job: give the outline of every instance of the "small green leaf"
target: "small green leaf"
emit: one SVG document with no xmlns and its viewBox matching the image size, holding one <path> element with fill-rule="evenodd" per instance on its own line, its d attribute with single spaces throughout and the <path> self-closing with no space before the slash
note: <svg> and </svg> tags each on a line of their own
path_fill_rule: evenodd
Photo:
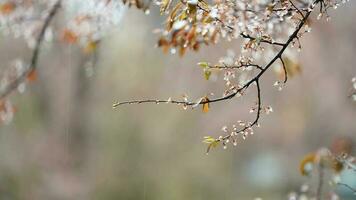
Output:
<svg viewBox="0 0 356 200">
<path fill-rule="evenodd" d="M 208 144 L 207 150 L 206 154 L 207 152 L 208 154 L 211 149 L 212 148 L 213 148 L 217 147 L 220 141 L 215 139 L 216 138 L 214 138 L 210 136 L 205 136 L 203 142 Z"/>
<path fill-rule="evenodd" d="M 208 69 L 204 69 L 204 76 L 206 80 L 209 80 L 210 77 L 212 72 Z"/>
<path fill-rule="evenodd" d="M 214 138 L 210 136 L 205 136 L 203 142 L 206 143 L 210 144 L 211 143 L 215 141 L 215 138 Z"/>
<path fill-rule="evenodd" d="M 209 63 L 207 62 L 199 62 L 198 65 L 204 69 L 208 67 L 209 65 Z"/>
</svg>

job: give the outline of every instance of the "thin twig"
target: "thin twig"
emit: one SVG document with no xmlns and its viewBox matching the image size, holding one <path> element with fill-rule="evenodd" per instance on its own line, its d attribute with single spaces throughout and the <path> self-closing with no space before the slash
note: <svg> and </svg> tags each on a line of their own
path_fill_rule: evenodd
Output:
<svg viewBox="0 0 356 200">
<path fill-rule="evenodd" d="M 238 131 L 235 131 L 236 134 L 243 133 L 247 130 L 253 127 L 258 124 L 260 118 L 262 107 L 261 90 L 258 78 L 257 80 L 255 80 L 257 92 L 257 109 L 256 116 L 253 122 L 248 124 Z M 224 141 L 232 137 L 232 134 L 228 134 L 216 140 L 217 141 Z"/>
<path fill-rule="evenodd" d="M 291 4 L 297 11 L 303 18 L 304 16 L 304 15 L 298 7 L 296 6 L 295 5 L 292 0 L 289 0 L 289 1 Z"/>
<path fill-rule="evenodd" d="M 337 185 L 342 186 L 348 189 L 354 193 L 356 196 L 356 189 L 352 187 L 347 184 L 339 182 L 338 181 Z"/>
<path fill-rule="evenodd" d="M 262 70 L 264 69 L 260 66 L 256 64 L 242 64 L 234 65 L 228 66 L 230 65 L 222 64 L 225 66 L 214 65 L 216 66 L 208 66 L 208 68 L 213 69 L 239 69 L 249 67 L 254 67 L 260 70 Z"/>
</svg>

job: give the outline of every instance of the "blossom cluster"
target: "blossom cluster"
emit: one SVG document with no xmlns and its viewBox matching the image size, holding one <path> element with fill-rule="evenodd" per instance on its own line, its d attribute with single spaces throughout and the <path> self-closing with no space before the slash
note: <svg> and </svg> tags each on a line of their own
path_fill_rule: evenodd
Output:
<svg viewBox="0 0 356 200">
<path fill-rule="evenodd" d="M 226 0 L 209 2 L 202 0 L 184 0 L 180 1 L 162 0 L 155 3 L 160 6 L 161 14 L 167 14 L 166 25 L 159 32 L 161 36 L 157 45 L 162 48 L 164 52 L 178 53 L 181 57 L 190 49 L 196 51 L 204 45 L 216 44 L 221 40 L 240 40 L 240 51 L 236 52 L 231 50 L 216 63 L 202 62 L 197 63 L 203 70 L 204 76 L 208 81 L 212 74 L 222 74 L 225 87 L 220 97 L 202 103 L 187 100 L 172 102 L 182 104 L 185 109 L 198 103 L 205 105 L 213 102 L 222 101 L 243 96 L 252 85 L 256 86 L 257 94 L 256 103 L 249 112 L 256 112 L 256 118 L 249 122 L 238 123 L 232 126 L 233 131 L 223 131 L 222 135 L 218 137 L 205 136 L 204 142 L 208 144 L 208 151 L 219 144 L 226 148 L 227 143 L 237 144 L 236 140 L 240 137 L 244 139 L 253 132 L 253 127 L 258 126 L 261 114 L 272 112 L 271 106 L 264 106 L 261 99 L 260 78 L 269 68 L 274 68 L 278 79 L 274 84 L 280 91 L 286 83 L 288 78 L 300 73 L 301 68 L 297 58 L 302 46 L 300 41 L 304 34 L 311 31 L 310 22 L 310 16 L 312 12 L 317 13 L 319 19 L 325 18 L 329 20 L 328 9 L 337 7 L 347 1 L 343 0 L 278 0 L 274 1 L 258 0 L 248 0 L 244 1 Z"/>
</svg>

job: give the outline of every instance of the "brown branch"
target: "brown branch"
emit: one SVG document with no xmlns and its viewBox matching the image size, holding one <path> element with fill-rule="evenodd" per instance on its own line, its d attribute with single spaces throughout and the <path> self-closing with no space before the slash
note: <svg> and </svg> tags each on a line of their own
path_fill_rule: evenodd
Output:
<svg viewBox="0 0 356 200">
<path fill-rule="evenodd" d="M 36 45 L 33 51 L 33 53 L 31 59 L 30 66 L 18 77 L 9 84 L 0 94 L 0 100 L 2 100 L 12 93 L 22 82 L 26 81 L 26 79 L 30 73 L 34 71 L 37 67 L 38 59 L 40 51 L 40 49 L 45 33 L 46 30 L 50 24 L 50 23 L 56 14 L 61 4 L 61 0 L 57 0 L 57 1 L 50 10 L 48 15 L 45 19 L 42 27 L 36 41 Z"/>
<path fill-rule="evenodd" d="M 234 97 L 238 94 L 242 92 L 249 87 L 252 83 L 257 82 L 260 77 L 274 64 L 277 59 L 279 59 L 290 44 L 297 36 L 297 35 L 303 26 L 310 15 L 312 11 L 311 10 L 306 13 L 304 17 L 300 22 L 293 33 L 290 35 L 288 40 L 284 44 L 280 50 L 270 62 L 253 78 L 244 85 L 236 90 L 232 93 L 228 95 L 221 97 L 213 99 L 211 99 L 205 102 L 200 102 L 197 104 L 212 103 L 228 100 Z M 187 101 L 169 100 L 157 100 L 152 99 L 148 100 L 138 100 L 130 101 L 118 102 L 114 104 L 113 105 L 114 108 L 120 106 L 120 105 L 131 104 L 152 103 L 165 103 L 182 104 L 188 106 L 194 105 L 198 103 L 194 102 Z"/>
<path fill-rule="evenodd" d="M 258 126 L 258 122 L 260 118 L 262 106 L 261 105 L 261 91 L 259 82 L 259 78 L 277 61 L 275 60 L 281 59 L 282 55 L 287 48 L 291 43 L 297 36 L 300 30 L 301 30 L 312 11 L 312 10 L 308 11 L 300 21 L 298 25 L 292 34 L 291 34 L 286 42 L 272 60 L 253 78 L 241 87 L 235 90 L 231 94 L 218 98 L 213 99 L 209 99 L 203 102 L 202 101 L 196 102 L 168 100 L 141 100 L 121 102 L 115 103 L 113 106 L 114 108 L 120 105 L 128 104 L 151 103 L 165 103 L 182 104 L 186 106 L 203 104 L 224 101 L 230 99 L 234 97 L 238 94 L 243 92 L 246 89 L 253 83 L 256 83 L 257 93 L 258 105 L 257 112 L 255 120 L 251 123 L 249 123 L 240 130 L 226 135 L 218 138 L 214 141 L 218 142 L 222 142 L 225 147 L 228 140 L 235 135 L 240 134 L 245 134 L 245 132 L 255 126 Z M 318 0 L 314 3 L 316 3 L 320 0 Z M 210 144 L 208 148 L 210 148 Z"/>
<path fill-rule="evenodd" d="M 256 116 L 253 122 L 249 122 L 243 125 L 244 127 L 237 131 L 236 131 L 235 127 L 232 132 L 218 138 L 214 140 L 214 143 L 210 143 L 207 150 L 208 152 L 212 145 L 221 142 L 225 149 L 227 143 L 231 138 L 236 145 L 237 136 L 242 135 L 244 138 L 250 131 L 252 134 L 254 126 L 259 126 L 259 120 L 261 115 L 262 105 L 260 82 L 260 77 L 279 59 L 281 60 L 283 67 L 285 75 L 284 83 L 286 83 L 288 78 L 287 70 L 284 62 L 282 56 L 285 51 L 293 41 L 297 38 L 299 33 L 304 26 L 307 20 L 311 14 L 314 8 L 321 0 L 316 0 L 306 12 L 302 15 L 303 17 L 299 22 L 292 34 L 290 35 L 285 43 L 279 43 L 281 47 L 276 55 L 263 67 L 255 65 L 256 68 L 260 69 L 259 73 L 242 86 L 229 91 L 232 93 L 227 93 L 227 95 L 218 98 L 212 99 L 206 99 L 206 101 L 202 101 L 192 102 L 186 99 L 183 101 L 171 100 L 170 98 L 167 100 L 138 100 L 132 101 L 118 102 L 113 105 L 114 108 L 122 105 L 129 104 L 152 103 L 170 103 L 180 105 L 184 105 L 184 107 L 191 106 L 193 108 L 199 105 L 218 102 L 228 100 L 234 98 L 238 94 L 242 94 L 245 90 L 249 88 L 251 84 L 255 83 L 257 90 L 257 111 Z M 318 200 L 320 200 L 319 196 L 321 196 L 321 189 L 323 182 L 323 172 L 324 171 L 320 170 L 320 175 L 319 184 L 320 186 L 317 191 Z M 244 67 L 239 65 L 235 66 L 225 66 L 210 66 L 210 68 L 231 69 L 236 69 Z M 227 27 L 233 31 L 233 27 L 226 25 L 218 18 L 216 18 L 216 21 L 220 22 L 223 26 Z M 252 39 L 256 39 L 246 35 L 245 37 Z M 270 41 L 266 42 L 272 45 L 276 43 L 269 43 Z M 246 64 L 252 66 L 254 64 Z M 242 66 L 244 63 L 241 63 Z"/>
</svg>

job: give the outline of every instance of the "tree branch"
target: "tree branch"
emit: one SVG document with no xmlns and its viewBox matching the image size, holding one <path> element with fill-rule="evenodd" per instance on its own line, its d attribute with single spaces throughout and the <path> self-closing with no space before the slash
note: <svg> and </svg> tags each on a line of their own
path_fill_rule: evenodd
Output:
<svg viewBox="0 0 356 200">
<path fill-rule="evenodd" d="M 261 90 L 259 80 L 256 80 L 255 83 L 256 83 L 257 95 L 257 110 L 255 120 L 251 123 L 250 123 L 246 126 L 238 131 L 236 131 L 223 137 L 216 140 L 217 141 L 223 141 L 227 140 L 233 136 L 233 135 L 237 135 L 242 133 L 242 134 L 247 130 L 252 128 L 253 126 L 258 125 L 259 120 L 261 115 L 262 105 Z"/>
<path fill-rule="evenodd" d="M 253 78 L 244 85 L 236 90 L 232 93 L 228 95 L 221 97 L 213 99 L 208 100 L 205 102 L 200 102 L 197 104 L 211 103 L 213 103 L 223 101 L 230 99 L 234 97 L 238 94 L 242 92 L 250 86 L 253 82 L 257 82 L 262 75 L 274 64 L 277 59 L 279 59 L 290 44 L 297 36 L 297 35 L 303 26 L 310 15 L 312 11 L 308 11 L 304 17 L 300 22 L 294 31 L 289 37 L 287 41 L 283 45 L 279 52 L 275 55 L 271 61 Z M 187 106 L 195 105 L 197 102 L 186 101 L 172 100 L 159 100 L 150 99 L 146 100 L 138 100 L 130 101 L 118 102 L 114 104 L 113 105 L 114 108 L 120 106 L 120 105 L 131 104 L 152 103 L 166 103 L 179 104 L 183 104 Z"/>
<path fill-rule="evenodd" d="M 260 65 L 254 64 L 246 64 L 230 65 L 232 66 L 227 65 L 224 63 L 223 62 L 223 66 L 216 65 L 214 66 L 210 66 L 209 64 L 208 68 L 211 69 L 239 69 L 248 67 L 252 67 L 256 68 L 260 70 L 264 70 L 263 69 Z"/>
<path fill-rule="evenodd" d="M 40 49 L 45 33 L 46 30 L 59 9 L 61 4 L 61 0 L 57 0 L 57 1 L 50 10 L 48 15 L 45 19 L 42 27 L 36 41 L 36 45 L 33 51 L 30 63 L 30 66 L 18 77 L 9 84 L 4 90 L 0 92 L 0 100 L 2 100 L 12 93 L 21 83 L 25 81 L 29 74 L 34 71 L 37 67 L 38 59 L 40 51 Z"/>
</svg>

